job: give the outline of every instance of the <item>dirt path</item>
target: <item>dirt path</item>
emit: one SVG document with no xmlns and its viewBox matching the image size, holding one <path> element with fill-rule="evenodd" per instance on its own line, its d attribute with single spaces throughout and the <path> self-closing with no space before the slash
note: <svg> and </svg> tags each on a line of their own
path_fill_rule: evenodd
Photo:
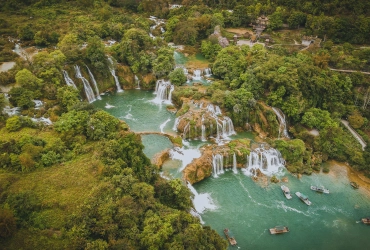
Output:
<svg viewBox="0 0 370 250">
<path fill-rule="evenodd" d="M 362 148 L 363 152 L 364 151 L 367 144 L 366 143 L 360 135 L 350 126 L 348 121 L 344 120 L 341 120 L 342 124 L 348 129 L 357 141 L 361 144 Z"/>
</svg>

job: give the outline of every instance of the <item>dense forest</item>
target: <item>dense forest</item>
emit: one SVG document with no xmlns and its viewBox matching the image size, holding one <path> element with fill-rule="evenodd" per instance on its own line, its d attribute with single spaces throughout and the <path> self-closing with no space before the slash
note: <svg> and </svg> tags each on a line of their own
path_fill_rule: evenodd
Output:
<svg viewBox="0 0 370 250">
<path fill-rule="evenodd" d="M 227 249 L 227 242 L 208 226 L 201 226 L 199 219 L 189 213 L 192 207 L 191 193 L 179 179 L 165 180 L 159 175 L 159 171 L 144 154 L 140 136 L 131 131 L 126 123 L 95 107 L 87 101 L 82 85 L 75 88 L 65 84 L 63 72 L 72 72 L 74 65 L 87 65 L 81 68 L 82 74 L 89 75 L 87 68 L 94 73 L 101 91 L 115 91 L 116 85 L 110 73 L 113 64 L 124 89 L 134 88 L 135 75 L 141 80 L 143 89 L 154 89 L 157 79 L 167 78 L 176 86 L 172 99 L 175 106 L 185 112 L 183 97 L 195 100 L 206 100 L 220 106 L 239 130 L 246 130 L 246 124 L 259 124 L 257 133 L 268 135 L 263 138 L 281 152 L 287 163 L 287 168 L 291 173 L 309 174 L 322 168 L 321 163 L 331 159 L 349 163 L 351 167 L 370 177 L 370 146 L 363 148 L 342 124 L 340 120 L 346 120 L 366 142 L 370 144 L 370 2 L 366 0 L 321 1 L 287 0 L 229 0 L 185 0 L 181 1 L 121 0 L 10 0 L 0 2 L 0 62 L 15 61 L 15 67 L 0 73 L 0 85 L 7 90 L 0 94 L 0 110 L 9 105 L 21 109 L 21 116 L 11 116 L 4 112 L 0 116 L 0 245 L 7 249 Z M 204 90 L 184 85 L 186 78 L 182 70 L 175 69 L 174 48 L 167 45 L 171 43 L 184 46 L 185 53 L 192 55 L 200 52 L 207 60 L 216 80 Z M 248 33 L 240 35 L 255 41 L 255 46 L 237 45 L 229 28 L 252 28 L 259 16 L 269 17 L 269 23 L 260 37 Z M 262 117 L 271 124 L 278 124 L 275 115 L 266 106 L 279 107 L 286 115 L 292 140 L 279 139 L 275 128 L 264 123 Z M 314 42 L 306 48 L 287 46 L 292 40 L 301 42 L 303 37 L 310 37 Z M 53 126 L 35 123 L 31 118 L 49 118 Z M 151 30 L 154 22 L 149 16 L 155 16 L 167 20 Z M 16 44 L 28 49 L 18 54 L 14 52 Z M 46 103 L 42 108 L 35 108 L 35 98 Z M 320 132 L 319 136 L 311 135 L 312 128 Z M 171 4 L 181 4 L 181 8 L 170 8 Z M 115 40 L 111 46 L 105 46 L 109 40 Z M 354 72 L 339 72 L 335 70 L 350 70 Z M 34 54 L 35 45 L 39 52 Z"/>
</svg>

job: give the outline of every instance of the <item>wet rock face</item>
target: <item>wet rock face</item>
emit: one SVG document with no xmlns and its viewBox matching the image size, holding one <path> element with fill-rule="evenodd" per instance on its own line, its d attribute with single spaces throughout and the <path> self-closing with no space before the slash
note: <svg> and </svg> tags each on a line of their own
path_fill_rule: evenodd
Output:
<svg viewBox="0 0 370 250">
<path fill-rule="evenodd" d="M 200 181 L 214 174 L 215 169 L 214 162 L 214 157 L 218 155 L 222 156 L 222 169 L 233 168 L 233 156 L 235 153 L 235 158 L 238 164 L 236 166 L 240 168 L 244 167 L 246 162 L 246 157 L 249 153 L 249 149 L 250 140 L 238 141 L 240 140 L 235 140 L 226 145 L 208 145 L 202 148 L 201 149 L 201 157 L 194 159 L 191 163 L 187 165 L 183 172 L 184 179 L 188 181 L 192 184 Z"/>
<path fill-rule="evenodd" d="M 159 169 L 168 158 L 169 160 L 169 149 L 166 149 L 158 153 L 154 156 L 152 160 L 152 164 L 156 165 Z"/>
</svg>

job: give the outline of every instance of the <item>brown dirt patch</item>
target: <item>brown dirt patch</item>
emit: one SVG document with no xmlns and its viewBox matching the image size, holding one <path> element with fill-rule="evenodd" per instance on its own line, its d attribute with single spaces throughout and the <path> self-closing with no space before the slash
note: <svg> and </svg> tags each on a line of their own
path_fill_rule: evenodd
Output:
<svg viewBox="0 0 370 250">
<path fill-rule="evenodd" d="M 334 161 L 329 162 L 330 166 L 330 170 L 329 175 L 333 176 L 334 177 L 340 176 L 347 175 L 350 183 L 352 181 L 357 183 L 360 185 L 360 189 L 365 191 L 365 192 L 369 197 L 370 195 L 370 179 L 365 176 L 361 173 L 357 171 L 352 168 L 346 163 L 342 163 Z M 349 183 L 347 184 L 350 185 Z"/>
<path fill-rule="evenodd" d="M 241 28 L 227 28 L 226 31 L 232 33 L 239 35 L 242 35 L 246 33 L 246 32 L 250 32 L 248 33 L 253 34 L 253 31 L 251 29 Z"/>
</svg>

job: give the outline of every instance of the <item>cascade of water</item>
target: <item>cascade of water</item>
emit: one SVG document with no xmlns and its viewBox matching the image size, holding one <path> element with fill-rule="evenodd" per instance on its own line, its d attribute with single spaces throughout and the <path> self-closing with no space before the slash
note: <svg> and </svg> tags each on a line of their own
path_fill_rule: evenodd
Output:
<svg viewBox="0 0 370 250">
<path fill-rule="evenodd" d="M 223 129 L 223 133 L 226 134 L 226 137 L 232 135 L 236 134 L 232 121 L 229 117 L 225 116 L 222 118 L 224 118 L 223 123 L 224 125 Z"/>
<path fill-rule="evenodd" d="M 199 70 L 194 70 L 193 80 L 201 80 L 201 75 L 202 71 L 198 69 Z"/>
<path fill-rule="evenodd" d="M 237 164 L 236 155 L 234 152 L 233 157 L 233 171 L 236 175 L 237 171 Z"/>
<path fill-rule="evenodd" d="M 205 126 L 203 123 L 201 126 L 201 139 L 202 141 L 206 141 L 205 132 Z"/>
<path fill-rule="evenodd" d="M 63 75 L 66 83 L 68 86 L 71 86 L 75 88 L 76 90 L 77 88 L 75 84 L 71 78 L 69 76 L 67 72 L 68 71 L 62 70 Z"/>
<path fill-rule="evenodd" d="M 157 103 L 160 103 L 165 102 L 170 104 L 171 103 L 172 93 L 174 89 L 174 87 L 169 81 L 159 80 L 158 80 L 156 85 L 156 89 L 154 93 L 155 94 L 157 95 L 154 101 Z M 168 90 L 169 88 L 169 92 Z"/>
<path fill-rule="evenodd" d="M 87 98 L 89 103 L 90 103 L 96 100 L 94 94 L 93 90 L 92 89 L 88 80 L 82 76 L 80 69 L 81 68 L 77 65 L 74 66 L 76 73 L 76 77 L 82 80 L 84 86 L 85 92 Z"/>
<path fill-rule="evenodd" d="M 186 133 L 188 132 L 189 129 L 189 135 L 190 135 L 190 131 L 189 126 L 190 128 L 190 123 L 187 123 L 187 125 L 185 125 L 183 132 L 183 136 L 182 137 L 185 141 L 186 137 Z M 188 137 L 190 138 L 190 136 Z"/>
<path fill-rule="evenodd" d="M 5 106 L 2 111 L 4 113 L 8 115 L 8 116 L 12 116 L 17 115 L 19 114 L 20 108 L 18 107 L 10 108 L 10 106 Z"/>
<path fill-rule="evenodd" d="M 203 113 L 201 120 L 202 124 L 201 125 L 201 139 L 202 141 L 206 141 L 205 132 L 204 118 L 204 114 Z"/>
<path fill-rule="evenodd" d="M 272 108 L 274 112 L 277 116 L 279 121 L 279 133 L 278 137 L 279 139 L 282 132 L 282 136 L 289 139 L 290 138 L 287 129 L 287 127 L 284 113 L 280 110 L 274 107 L 272 107 Z"/>
<path fill-rule="evenodd" d="M 207 109 L 212 115 L 215 114 L 215 110 L 213 105 L 211 104 L 210 103 L 207 107 Z"/>
<path fill-rule="evenodd" d="M 209 77 L 210 77 L 212 73 L 210 68 L 206 68 L 204 71 L 204 76 Z"/>
<path fill-rule="evenodd" d="M 217 134 L 216 139 L 217 144 L 220 140 L 221 134 L 220 134 L 221 132 L 219 131 L 222 131 L 222 126 L 219 122 L 218 119 L 215 119 L 216 121 Z"/>
<path fill-rule="evenodd" d="M 266 149 L 263 147 L 259 147 L 261 148 L 256 148 L 255 150 L 250 152 L 247 163 L 247 169 L 245 172 L 248 174 L 253 174 L 255 177 L 257 174 L 257 170 L 259 170 L 264 174 L 270 176 L 273 174 L 278 173 L 281 169 L 284 166 L 285 162 L 281 155 L 279 151 L 273 148 Z"/>
<path fill-rule="evenodd" d="M 223 174 L 224 173 L 223 160 L 223 155 L 217 154 L 215 155 L 213 155 L 212 163 L 213 169 L 213 175 L 214 177 L 218 177 L 219 174 Z"/>
<path fill-rule="evenodd" d="M 121 87 L 117 76 L 116 75 L 115 71 L 114 66 L 113 60 L 109 57 L 108 56 L 108 61 L 109 61 L 111 65 L 110 70 L 111 73 L 114 78 L 116 84 L 117 90 L 117 92 L 123 92 L 122 88 Z"/>
<path fill-rule="evenodd" d="M 136 89 L 141 89 L 140 86 L 140 81 L 136 75 L 135 76 L 135 83 L 137 83 L 137 85 Z"/>
<path fill-rule="evenodd" d="M 214 111 L 215 115 L 222 115 L 222 113 L 219 107 L 219 106 L 216 105 L 214 110 L 216 111 Z"/>
<path fill-rule="evenodd" d="M 35 109 L 39 109 L 43 104 L 44 103 L 40 100 L 32 100 L 35 104 Z"/>
<path fill-rule="evenodd" d="M 96 98 L 100 100 L 101 100 L 100 94 L 97 83 L 92 73 L 86 64 L 86 67 L 88 71 L 90 78 L 92 81 L 95 88 L 96 94 L 97 94 Z"/>
<path fill-rule="evenodd" d="M 180 121 L 179 117 L 178 116 L 175 120 L 174 125 L 172 129 L 173 130 L 176 132 L 178 131 L 177 128 L 178 125 Z"/>
<path fill-rule="evenodd" d="M 168 101 L 171 102 L 172 98 L 172 93 L 174 89 L 174 85 L 170 85 L 170 89 L 168 97 Z"/>
</svg>

